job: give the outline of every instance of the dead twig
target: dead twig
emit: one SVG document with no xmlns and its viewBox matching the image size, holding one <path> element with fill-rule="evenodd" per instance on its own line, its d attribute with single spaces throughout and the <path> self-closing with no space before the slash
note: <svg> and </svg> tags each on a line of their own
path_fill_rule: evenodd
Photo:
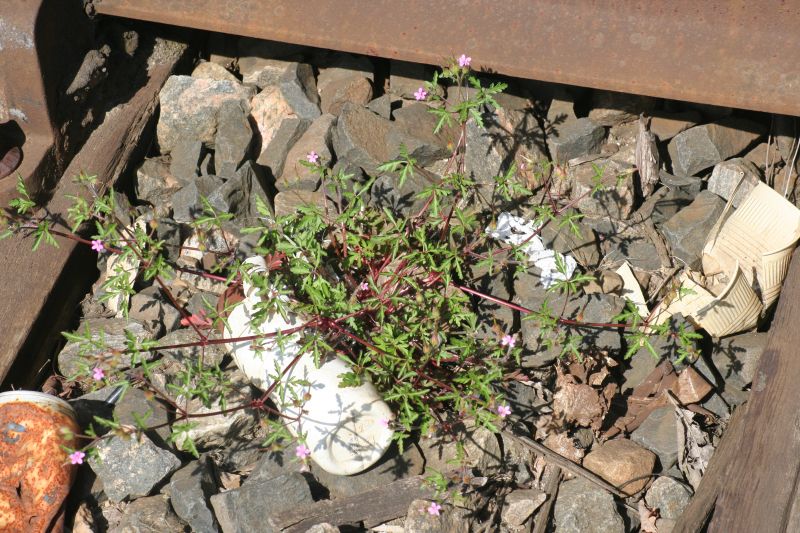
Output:
<svg viewBox="0 0 800 533">
<path fill-rule="evenodd" d="M 570 460 L 551 450 L 545 446 L 529 438 L 515 434 L 508 430 L 502 430 L 502 435 L 528 447 L 537 453 L 546 457 L 550 463 L 554 464 L 571 473 L 584 478 L 606 491 L 621 499 L 626 506 L 633 510 L 638 512 L 635 507 L 628 504 L 625 500 L 628 496 L 616 487 L 597 475 L 578 464 Z"/>
<path fill-rule="evenodd" d="M 548 497 L 534 517 L 536 518 L 532 522 L 532 528 L 531 533 L 545 533 L 553 506 L 557 495 L 561 479 L 561 468 L 556 465 L 550 465 L 546 467 L 544 477 L 544 489 Z"/>
</svg>

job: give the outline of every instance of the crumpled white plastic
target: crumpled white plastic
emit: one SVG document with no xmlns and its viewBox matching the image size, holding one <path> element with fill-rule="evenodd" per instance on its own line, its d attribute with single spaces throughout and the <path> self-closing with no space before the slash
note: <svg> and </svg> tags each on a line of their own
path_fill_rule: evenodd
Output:
<svg viewBox="0 0 800 533">
<path fill-rule="evenodd" d="M 540 228 L 536 223 L 503 211 L 498 217 L 495 227 L 489 226 L 485 230 L 488 235 L 493 238 L 518 247 L 524 242 L 521 248 L 528 255 L 529 259 L 541 272 L 541 283 L 547 289 L 557 281 L 571 278 L 577 266 L 575 259 L 546 248 L 538 235 L 531 236 Z M 556 261 L 556 255 L 563 259 L 566 269 L 566 276 L 557 270 Z"/>
</svg>

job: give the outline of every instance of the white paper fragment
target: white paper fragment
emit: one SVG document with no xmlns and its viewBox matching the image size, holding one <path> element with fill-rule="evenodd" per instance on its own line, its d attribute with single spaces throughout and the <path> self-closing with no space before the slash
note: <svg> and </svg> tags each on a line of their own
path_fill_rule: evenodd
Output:
<svg viewBox="0 0 800 533">
<path fill-rule="evenodd" d="M 140 263 L 138 256 L 134 255 L 124 256 L 120 254 L 111 254 L 108 259 L 106 265 L 106 279 L 123 274 L 124 274 L 127 284 L 132 288 L 139 271 Z M 125 292 L 120 292 L 105 303 L 108 309 L 114 312 L 116 318 L 123 318 L 128 309 L 130 299 L 130 295 Z M 135 220 L 133 224 L 124 229 L 132 235 L 138 230 L 146 231 L 146 221 L 143 215 Z"/>
<path fill-rule="evenodd" d="M 629 263 L 626 260 L 615 272 L 622 278 L 623 284 L 622 296 L 635 305 L 641 317 L 647 318 L 650 312 L 647 305 L 643 292 Z"/>
<path fill-rule="evenodd" d="M 503 211 L 498 217 L 496 225 L 487 227 L 485 231 L 490 237 L 514 246 L 521 246 L 522 251 L 527 254 L 529 259 L 541 272 L 541 283 L 545 288 L 549 288 L 557 281 L 571 279 L 577 266 L 576 260 L 571 256 L 558 253 L 545 247 L 539 235 L 534 235 L 539 228 L 536 223 Z M 566 268 L 566 276 L 557 270 L 556 256 L 562 259 Z"/>
</svg>

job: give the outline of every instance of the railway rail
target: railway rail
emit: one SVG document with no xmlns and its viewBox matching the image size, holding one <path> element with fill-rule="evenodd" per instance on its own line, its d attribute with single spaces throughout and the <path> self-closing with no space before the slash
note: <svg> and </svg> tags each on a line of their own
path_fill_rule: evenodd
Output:
<svg viewBox="0 0 800 533">
<path fill-rule="evenodd" d="M 93 17 L 110 16 L 432 64 L 468 49 L 476 68 L 517 77 L 787 115 L 800 117 L 800 32 L 800 4 L 775 0 L 759 2 L 678 0 L 642 3 L 619 0 L 600 2 L 528 0 L 405 3 L 387 0 L 352 3 L 330 0 L 94 0 L 85 1 L 5 0 L 0 7 L 0 200 L 5 205 L 19 175 L 45 202 L 55 188 L 48 208 L 56 214 L 65 208 L 59 196 L 71 191 L 67 177 L 82 170 L 114 179 L 124 171 L 155 109 L 157 92 L 180 58 L 180 52 L 168 58 L 127 95 L 128 99 L 110 120 L 89 131 L 81 123 L 82 103 L 64 96 L 64 88 L 74 79 L 93 40 Z M 675 531 L 697 531 L 710 519 L 708 531 L 780 531 L 796 530 L 800 521 L 795 501 L 800 470 L 799 400 L 790 387 L 800 381 L 800 362 L 792 352 L 800 333 L 793 325 L 800 288 L 800 265 L 795 257 L 747 411 L 736 417 L 696 496 Z M 86 260 L 72 244 L 65 241 L 49 262 L 33 261 L 28 242 L 0 241 L 0 378 L 28 379 L 54 341 L 65 311 L 73 307 L 81 294 Z"/>
</svg>

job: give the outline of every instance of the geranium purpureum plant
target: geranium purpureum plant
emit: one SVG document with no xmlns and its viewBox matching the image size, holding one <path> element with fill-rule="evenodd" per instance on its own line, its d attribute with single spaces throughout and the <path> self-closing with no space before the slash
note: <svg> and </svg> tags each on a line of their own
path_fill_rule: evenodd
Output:
<svg viewBox="0 0 800 533">
<path fill-rule="evenodd" d="M 396 415 L 379 423 L 391 428 L 400 444 L 409 436 L 439 431 L 458 440 L 464 420 L 496 431 L 513 412 L 503 398 L 503 382 L 517 375 L 523 344 L 510 324 L 481 329 L 475 305 L 481 298 L 515 309 L 536 322 L 566 357 L 581 357 L 580 344 L 566 328 L 580 324 L 546 305 L 533 311 L 476 290 L 471 277 L 474 268 L 522 272 L 530 267 L 524 246 L 549 223 L 578 232 L 573 207 L 580 199 L 566 202 L 549 193 L 550 177 L 537 176 L 536 192 L 516 174 L 516 164 L 495 179 L 489 191 L 472 181 L 465 168 L 467 122 L 473 121 L 482 127 L 484 110 L 500 108 L 494 97 L 506 87 L 498 82 L 485 87 L 470 70 L 471 58 L 462 54 L 415 93 L 415 99 L 429 102 L 439 130 L 446 128 L 454 133 L 452 152 L 443 171 L 436 175 L 420 167 L 404 145 L 399 148 L 399 157 L 380 166 L 380 173 L 393 175 L 398 188 L 416 175 L 424 175 L 430 183 L 417 193 L 419 208 L 404 217 L 369 201 L 376 175 L 361 183 L 343 171 L 333 171 L 320 164 L 318 153 L 310 151 L 301 162 L 320 177 L 325 194 L 323 205 L 303 205 L 290 215 L 275 219 L 264 202 L 260 202 L 258 223 L 242 231 L 258 240 L 255 252 L 266 259 L 267 271 L 253 272 L 232 247 L 219 253 L 213 270 L 191 273 L 228 284 L 233 294 L 245 281 L 257 288 L 261 303 L 251 319 L 256 327 L 274 314 L 301 316 L 301 323 L 290 330 L 226 340 L 212 335 L 213 329 L 222 326 L 236 302 L 234 297 L 211 303 L 203 315 L 187 312 L 170 289 L 168 281 L 184 268 L 168 261 L 164 244 L 147 225 L 128 227 L 115 215 L 114 194 L 99 190 L 94 176 L 78 176 L 89 194 L 74 198 L 67 228 L 37 211 L 20 180 L 19 197 L 7 208 L 2 236 L 33 235 L 35 249 L 43 242 L 57 246 L 54 235 L 76 240 L 100 254 L 116 255 L 120 266 L 103 283 L 103 300 L 134 294 L 133 281 L 156 284 L 182 315 L 182 324 L 194 330 L 196 341 L 163 347 L 154 340 L 141 341 L 129 336 L 126 350 L 109 350 L 90 330 L 65 334 L 69 340 L 82 343 L 83 371 L 67 378 L 99 385 L 137 386 L 151 392 L 174 409 L 173 439 L 183 449 L 198 454 L 189 434 L 195 417 L 257 407 L 268 415 L 267 445 L 290 444 L 286 417 L 268 399 L 277 387 L 290 387 L 278 379 L 291 369 L 275 367 L 275 379 L 260 398 L 243 405 L 219 405 L 229 385 L 222 369 L 208 364 L 202 354 L 209 345 L 249 340 L 258 348 L 285 342 L 288 335 L 297 335 L 302 350 L 319 364 L 334 356 L 346 362 L 350 370 L 340 375 L 340 388 L 372 382 Z M 521 243 L 510 245 L 491 238 L 485 229 L 493 225 L 501 211 L 524 205 L 534 214 L 533 233 Z M 163 391 L 153 379 L 160 362 L 150 354 L 187 346 L 200 346 L 201 357 L 189 362 Z M 232 214 L 218 212 L 208 202 L 193 224 L 199 235 L 220 234 Z M 549 290 L 576 294 L 591 277 L 576 271 L 572 274 L 557 254 L 556 269 L 560 274 Z M 149 427 L 144 416 L 136 426 L 125 426 L 114 420 L 97 420 L 112 430 L 108 435 L 137 433 Z M 636 343 L 647 344 L 643 318 L 626 313 Z M 175 399 L 199 399 L 204 407 L 218 406 L 216 411 L 197 414 Z M 298 460 L 305 462 L 311 454 L 301 434 L 293 447 Z M 628 327 L 609 318 L 609 324 L 581 324 L 588 327 Z M 588 195 L 599 191 L 602 169 L 597 169 L 596 187 Z M 438 90 L 441 83 L 448 85 L 447 99 Z M 681 341 L 690 346 L 692 340 L 681 330 Z M 123 265 L 137 265 L 133 276 Z M 291 399 L 301 407 L 304 397 Z"/>
</svg>

